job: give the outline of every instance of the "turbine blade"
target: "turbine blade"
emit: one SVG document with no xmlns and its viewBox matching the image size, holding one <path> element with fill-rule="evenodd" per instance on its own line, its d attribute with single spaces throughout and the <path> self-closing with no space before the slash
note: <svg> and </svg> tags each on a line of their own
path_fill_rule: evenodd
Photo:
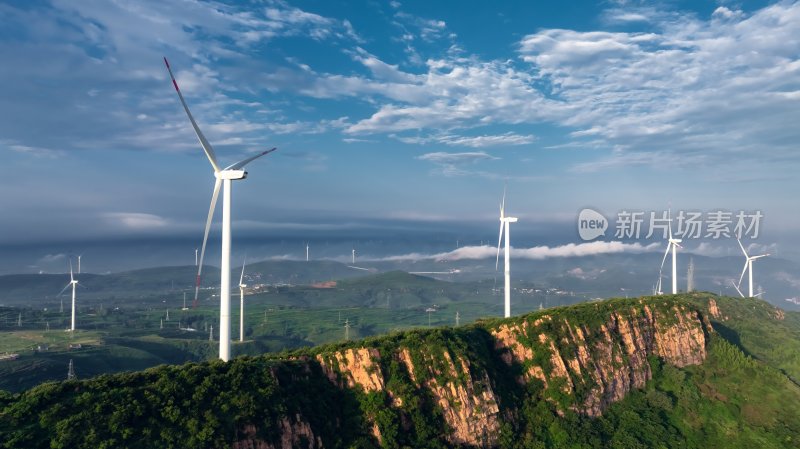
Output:
<svg viewBox="0 0 800 449">
<path fill-rule="evenodd" d="M 70 280 L 71 282 L 74 281 L 73 272 L 73 268 L 71 258 L 69 262 L 70 266 Z"/>
<path fill-rule="evenodd" d="M 732 281 L 731 282 L 733 286 L 740 295 L 743 299 L 744 297 L 744 296 L 738 286 Z"/>
<path fill-rule="evenodd" d="M 661 268 L 660 269 L 660 274 L 663 270 L 663 268 L 667 257 L 671 248 L 671 246 L 672 245 L 668 244 L 666 251 L 662 260 Z"/>
<path fill-rule="evenodd" d="M 237 170 L 242 168 L 249 163 L 258 158 L 276 150 L 278 148 L 274 147 L 268 150 L 263 151 L 253 156 L 231 165 L 225 168 L 225 170 Z"/>
<path fill-rule="evenodd" d="M 212 147 L 199 128 L 188 107 L 180 90 L 172 72 L 169 64 L 165 56 L 164 60 L 173 84 L 185 111 L 194 129 L 202 147 L 215 172 L 221 171 L 218 164 Z"/>
<path fill-rule="evenodd" d="M 740 287 L 745 273 L 747 271 L 749 262 L 747 261 L 746 261 L 739 280 L 738 284 Z"/>
<path fill-rule="evenodd" d="M 506 192 L 506 188 L 504 185 L 504 190 L 501 204 L 500 211 L 500 217 L 501 219 L 504 218 L 504 209 Z"/>
<path fill-rule="evenodd" d="M 737 242 L 739 245 L 746 258 L 749 258 L 749 256 L 746 251 L 741 242 L 739 238 L 737 238 Z"/>
<path fill-rule="evenodd" d="M 771 254 L 764 254 L 762 255 L 754 256 L 749 259 L 754 260 L 761 258 L 769 256 Z"/>
<path fill-rule="evenodd" d="M 499 259 L 500 245 L 502 240 L 503 234 L 503 227 L 504 223 L 501 219 L 500 226 L 500 228 L 498 242 L 497 248 L 496 267 L 496 271 L 498 271 L 499 267 Z"/>
<path fill-rule="evenodd" d="M 205 250 L 208 236 L 220 188 L 222 181 L 218 178 L 215 183 L 206 224 L 204 234 L 198 266 L 198 271 L 196 279 L 194 306 L 196 307 L 198 298 Z"/>
<path fill-rule="evenodd" d="M 72 282 L 70 282 L 61 290 L 57 296 L 61 296 L 64 292 L 65 291 L 71 286 Z"/>
<path fill-rule="evenodd" d="M 672 208 L 668 209 L 668 227 L 669 239 L 672 239 L 673 236 L 671 224 L 672 223 L 671 216 L 671 209 Z"/>
<path fill-rule="evenodd" d="M 239 285 L 241 286 L 243 282 L 243 277 L 245 269 L 246 263 L 246 254 L 243 263 L 240 279 Z"/>
</svg>

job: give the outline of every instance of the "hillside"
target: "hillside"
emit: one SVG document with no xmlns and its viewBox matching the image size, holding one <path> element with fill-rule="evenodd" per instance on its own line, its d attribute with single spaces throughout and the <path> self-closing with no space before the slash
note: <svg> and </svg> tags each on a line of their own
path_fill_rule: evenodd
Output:
<svg viewBox="0 0 800 449">
<path fill-rule="evenodd" d="M 105 274 L 82 273 L 74 275 L 85 288 L 79 288 L 78 295 L 83 300 L 113 302 L 118 299 L 150 299 L 181 295 L 182 291 L 193 292 L 198 267 L 190 265 L 159 267 Z M 351 268 L 342 263 L 330 261 L 264 261 L 248 265 L 246 275 L 249 284 L 295 284 L 302 285 L 316 282 L 364 276 L 368 272 Z M 69 272 L 59 274 L 18 274 L 0 275 L 0 305 L 14 305 L 51 304 L 58 303 L 57 295 L 69 281 Z M 204 264 L 203 288 L 219 288 L 219 268 Z M 232 278 L 238 279 L 241 270 L 241 266 L 232 269 Z M 203 291 L 201 298 L 211 296 Z M 65 299 L 70 295 L 66 292 Z"/>
<path fill-rule="evenodd" d="M 798 447 L 800 431 L 800 387 L 789 378 L 799 375 L 798 317 L 761 302 L 694 294 L 653 298 L 617 299 L 546 310 L 508 319 L 485 320 L 470 326 L 409 331 L 375 338 L 258 357 L 240 357 L 229 363 L 214 362 L 158 367 L 143 372 L 107 375 L 88 380 L 45 384 L 16 395 L 0 393 L 0 444 L 9 448 L 64 447 L 342 448 L 547 447 Z"/>
</svg>

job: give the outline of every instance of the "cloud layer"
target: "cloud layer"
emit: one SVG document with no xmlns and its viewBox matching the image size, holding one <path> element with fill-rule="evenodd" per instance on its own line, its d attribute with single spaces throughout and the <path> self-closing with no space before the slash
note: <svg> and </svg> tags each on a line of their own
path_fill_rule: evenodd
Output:
<svg viewBox="0 0 800 449">
<path fill-rule="evenodd" d="M 543 260 L 549 258 L 580 257 L 605 254 L 632 253 L 640 253 L 656 251 L 660 248 L 659 243 L 644 245 L 637 243 L 628 243 L 613 241 L 609 242 L 598 241 L 578 244 L 571 243 L 559 246 L 539 246 L 528 248 L 511 248 L 511 257 L 520 259 Z M 449 252 L 433 254 L 411 253 L 367 260 L 378 261 L 410 261 L 427 260 L 446 261 L 471 260 L 495 258 L 497 254 L 497 247 L 485 246 L 465 246 Z"/>
</svg>

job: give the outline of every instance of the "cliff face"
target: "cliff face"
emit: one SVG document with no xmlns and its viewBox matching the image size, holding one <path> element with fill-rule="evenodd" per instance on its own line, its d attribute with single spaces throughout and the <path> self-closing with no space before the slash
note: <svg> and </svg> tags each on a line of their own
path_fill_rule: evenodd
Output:
<svg viewBox="0 0 800 449">
<path fill-rule="evenodd" d="M 526 368 L 518 380 L 522 384 L 537 378 L 548 389 L 558 385 L 562 392 L 572 397 L 580 391 L 587 391 L 581 401 L 570 406 L 576 411 L 593 416 L 600 415 L 608 405 L 621 399 L 632 389 L 643 387 L 652 376 L 648 356 L 658 356 L 668 363 L 679 367 L 702 363 L 706 355 L 705 349 L 706 339 L 702 318 L 699 313 L 677 305 L 664 311 L 643 305 L 613 312 L 605 319 L 593 326 L 547 315 L 526 319 L 514 324 L 503 324 L 491 331 L 496 340 L 495 347 L 507 364 L 516 363 Z"/>
<path fill-rule="evenodd" d="M 593 420 L 633 390 L 644 386 L 658 372 L 675 371 L 679 367 L 703 363 L 712 329 L 704 314 L 719 313 L 715 304 L 699 304 L 673 297 L 618 299 L 559 308 L 502 320 L 490 320 L 463 327 L 413 330 L 355 342 L 298 350 L 287 355 L 270 355 L 174 366 L 166 365 L 141 372 L 110 375 L 87 380 L 45 384 L 16 398 L 0 393 L 0 433 L 3 447 L 23 448 L 52 447 L 141 447 L 138 441 L 146 441 L 149 446 L 252 449 L 327 448 L 377 448 L 512 447 L 516 444 L 562 447 L 574 423 L 594 425 Z M 654 396 L 657 404 L 669 403 L 671 398 Z"/>
<path fill-rule="evenodd" d="M 660 300 L 649 302 L 626 301 L 623 307 L 599 302 L 501 321 L 466 330 L 445 330 L 404 334 L 392 340 L 318 353 L 306 363 L 318 363 L 328 382 L 336 388 L 355 392 L 361 405 L 366 428 L 381 446 L 397 438 L 398 433 L 418 433 L 420 412 L 440 426 L 445 442 L 454 446 L 494 447 L 497 443 L 503 422 L 513 420 L 520 405 L 497 394 L 504 380 L 493 376 L 510 372 L 516 389 L 525 401 L 547 400 L 562 414 L 568 410 L 591 416 L 601 415 L 610 404 L 620 400 L 633 389 L 642 388 L 652 377 L 650 358 L 655 357 L 677 367 L 702 363 L 706 356 L 707 333 L 712 330 L 700 311 L 683 304 Z M 313 436 L 313 430 L 304 425 L 299 415 L 293 425 L 280 423 L 286 430 L 281 441 L 290 442 L 298 432 L 306 436 L 310 447 L 323 447 Z"/>
</svg>

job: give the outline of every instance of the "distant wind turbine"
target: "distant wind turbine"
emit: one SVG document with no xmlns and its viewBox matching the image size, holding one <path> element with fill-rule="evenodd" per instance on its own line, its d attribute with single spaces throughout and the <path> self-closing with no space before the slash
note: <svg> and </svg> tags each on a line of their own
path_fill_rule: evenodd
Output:
<svg viewBox="0 0 800 449">
<path fill-rule="evenodd" d="M 507 318 L 511 316 L 511 303 L 510 296 L 511 292 L 510 277 L 510 229 L 509 224 L 519 221 L 517 217 L 505 216 L 505 199 L 506 193 L 504 188 L 503 197 L 500 208 L 500 227 L 497 250 L 496 265 L 496 271 L 499 265 L 500 246 L 505 233 L 504 264 L 504 273 L 505 283 L 504 298 L 505 302 L 504 315 Z"/>
<path fill-rule="evenodd" d="M 205 248 L 220 188 L 223 185 L 223 204 L 222 221 L 220 301 L 219 357 L 224 361 L 230 360 L 230 263 L 231 241 L 231 181 L 245 179 L 248 173 L 243 169 L 250 162 L 275 150 L 276 148 L 269 149 L 224 168 L 219 167 L 212 147 L 199 128 L 192 115 L 183 97 L 166 58 L 163 58 L 178 96 L 205 153 L 214 170 L 214 175 L 216 179 L 208 214 L 198 265 L 198 272 L 196 280 L 195 301 L 196 307 L 201 277 Z"/>
<path fill-rule="evenodd" d="M 72 303 L 71 320 L 71 324 L 70 331 L 75 331 L 75 318 L 76 292 L 76 288 L 79 282 L 74 278 L 73 273 L 72 261 L 70 259 L 70 281 L 62 290 L 59 294 L 59 296 L 65 292 L 71 285 L 72 289 Z"/>
<path fill-rule="evenodd" d="M 355 265 L 355 249 L 352 249 L 352 264 Z"/>
<path fill-rule="evenodd" d="M 309 250 L 310 248 L 308 242 L 306 245 L 306 260 L 308 263 L 309 259 Z"/>
<path fill-rule="evenodd" d="M 737 241 L 740 247 L 746 258 L 745 264 L 741 274 L 737 289 L 742 297 L 744 297 L 740 291 L 741 285 L 745 272 L 748 272 L 749 284 L 748 297 L 754 297 L 753 290 L 754 286 L 753 277 L 753 261 L 770 255 L 771 254 L 766 254 L 755 256 L 749 256 L 747 253 L 740 240 L 737 237 Z"/>
<path fill-rule="evenodd" d="M 243 277 L 245 269 L 246 261 L 246 256 L 245 256 L 240 277 L 239 287 L 240 293 L 240 342 L 244 342 L 244 293 L 246 286 L 243 282 Z"/>
<path fill-rule="evenodd" d="M 680 244 L 683 240 L 673 238 L 671 223 L 671 210 L 668 214 L 668 230 L 669 234 L 668 243 L 659 272 L 658 289 L 658 294 L 662 294 L 661 289 L 661 280 L 664 264 L 671 249 L 672 251 L 672 294 L 677 294 L 677 264 L 676 262 L 677 248 L 682 247 Z"/>
<path fill-rule="evenodd" d="M 81 254 L 77 256 L 78 266 L 77 274 L 81 274 L 81 262 L 82 254 Z"/>
</svg>

